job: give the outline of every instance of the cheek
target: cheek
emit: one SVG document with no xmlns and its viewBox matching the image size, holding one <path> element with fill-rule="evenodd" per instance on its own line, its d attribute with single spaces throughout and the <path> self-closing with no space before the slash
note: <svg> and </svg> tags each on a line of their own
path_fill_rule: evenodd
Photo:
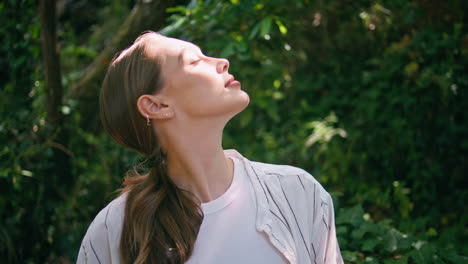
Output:
<svg viewBox="0 0 468 264">
<path fill-rule="evenodd" d="M 182 93 L 188 94 L 199 97 L 212 97 L 218 96 L 223 92 L 224 86 L 224 82 L 221 76 L 215 73 L 207 71 L 203 71 L 196 74 L 191 74 L 185 78 L 181 78 L 180 83 L 180 87 L 184 92 Z M 197 98 L 202 99 L 204 98 Z"/>
<path fill-rule="evenodd" d="M 217 80 L 209 77 L 209 76 L 198 75 L 196 76 L 190 76 L 190 78 L 183 78 L 182 76 L 176 77 L 172 83 L 170 95 L 174 98 L 177 105 L 177 108 L 184 112 L 193 113 L 197 112 L 215 104 L 222 98 L 223 88 L 225 87 L 216 87 L 219 86 Z"/>
<path fill-rule="evenodd" d="M 195 88 L 199 89 L 200 87 L 205 88 L 211 88 L 211 86 L 218 86 L 223 84 L 222 76 L 216 72 L 215 68 L 208 65 L 200 65 L 202 66 L 189 67 L 180 73 L 174 76 L 175 80 L 179 86 L 185 87 L 187 89 Z"/>
<path fill-rule="evenodd" d="M 201 71 L 200 70 L 195 74 L 186 72 L 174 76 L 171 83 L 171 96 L 175 99 L 177 111 L 181 111 L 195 117 L 210 116 L 230 113 L 239 112 L 248 104 L 248 96 L 242 91 L 235 89 L 228 89 L 224 87 L 224 80 L 221 75 L 208 71 Z"/>
</svg>

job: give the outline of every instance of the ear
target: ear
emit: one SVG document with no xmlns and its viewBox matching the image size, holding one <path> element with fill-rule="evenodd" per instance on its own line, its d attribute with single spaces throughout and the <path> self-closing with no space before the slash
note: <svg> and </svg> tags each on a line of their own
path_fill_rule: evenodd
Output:
<svg viewBox="0 0 468 264">
<path fill-rule="evenodd" d="M 144 94 L 139 97 L 137 101 L 137 107 L 141 115 L 145 118 L 162 120 L 165 119 L 169 119 L 174 116 L 174 112 L 170 105 L 168 101 L 164 96 L 160 95 L 156 95 Z"/>
</svg>

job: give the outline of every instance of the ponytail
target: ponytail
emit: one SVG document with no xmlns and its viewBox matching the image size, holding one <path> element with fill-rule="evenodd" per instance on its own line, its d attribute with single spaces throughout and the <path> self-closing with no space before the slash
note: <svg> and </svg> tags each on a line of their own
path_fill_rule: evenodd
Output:
<svg viewBox="0 0 468 264">
<path fill-rule="evenodd" d="M 125 179 L 122 194 L 127 193 L 124 222 L 120 244 L 120 250 L 122 263 L 127 264 L 133 263 L 138 264 L 151 263 L 172 264 L 185 263 L 191 256 L 203 217 L 200 207 L 187 192 L 180 189 L 172 182 L 168 175 L 164 154 L 161 152 L 156 156 L 159 161 L 152 165 L 148 173 L 140 175 L 134 166 L 132 173 L 128 173 Z M 155 160 L 154 156 L 151 160 Z"/>
</svg>

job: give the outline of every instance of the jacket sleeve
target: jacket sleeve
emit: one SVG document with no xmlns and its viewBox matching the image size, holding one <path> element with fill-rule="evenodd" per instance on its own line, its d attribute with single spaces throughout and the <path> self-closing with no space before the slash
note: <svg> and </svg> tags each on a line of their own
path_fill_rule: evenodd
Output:
<svg viewBox="0 0 468 264">
<path fill-rule="evenodd" d="M 341 255 L 339 246 L 336 234 L 335 220 L 333 202 L 330 195 L 328 195 L 329 200 L 328 205 L 329 203 L 328 214 L 328 223 L 329 231 L 328 233 L 325 254 L 325 261 L 324 259 L 325 264 L 342 264 L 344 263 Z"/>
<path fill-rule="evenodd" d="M 106 207 L 98 214 L 88 229 L 86 234 L 83 239 L 79 251 L 77 261 L 78 264 L 103 264 L 112 263 L 111 258 L 109 241 L 108 236 L 108 230 L 106 221 L 107 215 L 109 208 Z"/>
</svg>

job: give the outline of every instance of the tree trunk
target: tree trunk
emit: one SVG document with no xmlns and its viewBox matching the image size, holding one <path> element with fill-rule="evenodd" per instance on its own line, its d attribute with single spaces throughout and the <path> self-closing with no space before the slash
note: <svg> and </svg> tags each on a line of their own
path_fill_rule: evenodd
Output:
<svg viewBox="0 0 468 264">
<path fill-rule="evenodd" d="M 61 119 L 61 114 L 60 109 L 63 91 L 61 82 L 60 59 L 57 45 L 56 30 L 56 0 L 41 0 L 39 4 L 40 13 L 41 33 L 42 50 L 43 54 L 46 91 L 46 100 L 47 122 L 53 126 Z"/>
<path fill-rule="evenodd" d="M 63 200 L 66 192 L 60 191 L 72 187 L 74 179 L 70 175 L 70 153 L 68 150 L 68 134 L 65 125 L 64 116 L 60 110 L 62 104 L 63 90 L 61 79 L 60 54 L 57 41 L 56 30 L 57 26 L 56 11 L 56 0 L 39 0 L 40 22 L 44 72 L 45 76 L 47 123 L 46 129 L 43 132 L 44 140 L 49 142 L 52 149 L 51 163 L 49 163 L 49 168 L 43 180 L 47 182 L 45 185 L 50 197 Z"/>
</svg>

